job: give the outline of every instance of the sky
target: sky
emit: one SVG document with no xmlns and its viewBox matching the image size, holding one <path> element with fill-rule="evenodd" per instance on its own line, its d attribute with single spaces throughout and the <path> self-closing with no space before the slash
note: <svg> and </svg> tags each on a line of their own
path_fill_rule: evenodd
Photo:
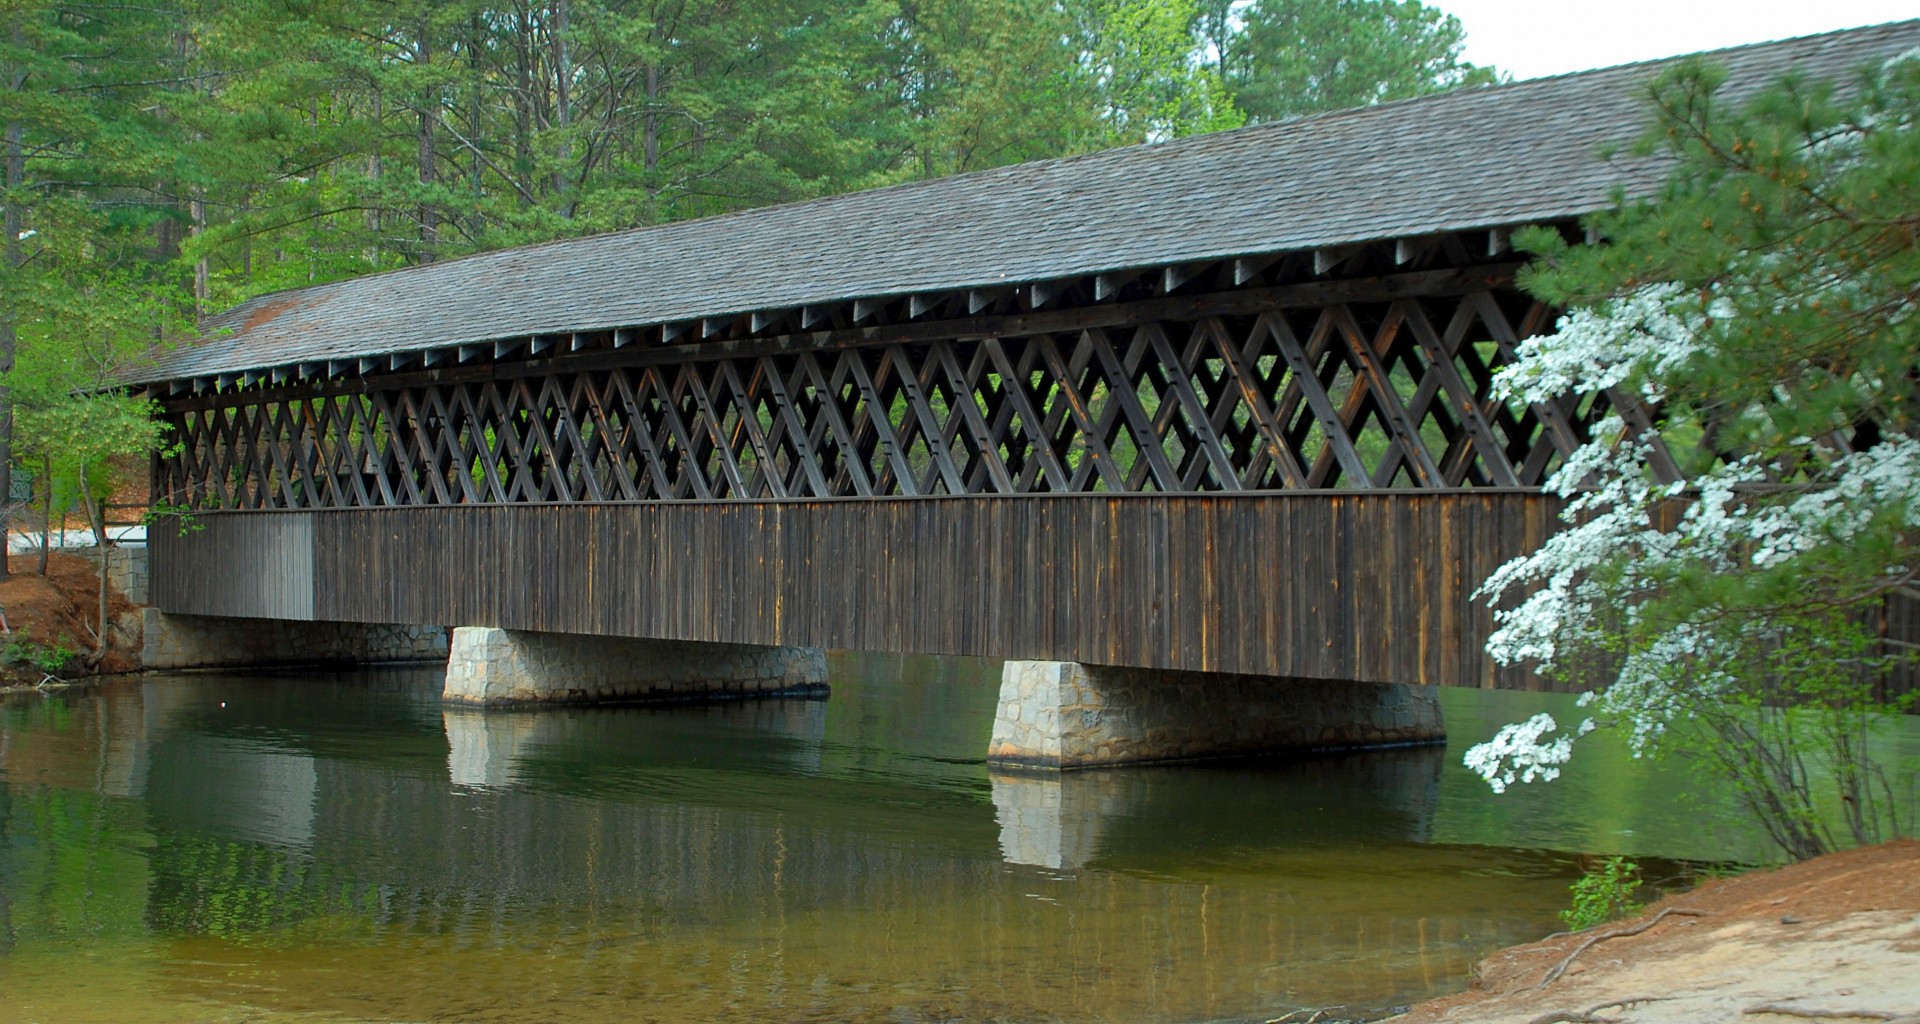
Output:
<svg viewBox="0 0 1920 1024">
<path fill-rule="evenodd" d="M 1920 0 L 1426 0 L 1427 4 L 1458 16 L 1467 32 L 1464 58 L 1478 64 L 1488 64 L 1523 79 L 1878 23 L 1920 18 Z"/>
</svg>

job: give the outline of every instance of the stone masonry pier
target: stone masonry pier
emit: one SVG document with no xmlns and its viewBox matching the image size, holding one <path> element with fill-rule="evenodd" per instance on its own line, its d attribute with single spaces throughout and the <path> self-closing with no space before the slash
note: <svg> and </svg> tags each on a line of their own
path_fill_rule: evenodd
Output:
<svg viewBox="0 0 1920 1024">
<path fill-rule="evenodd" d="M 702 700 L 827 695 L 827 662 L 822 649 L 642 639 L 510 630 L 486 627 L 459 627 L 454 630 L 443 697 L 449 703 L 492 706 L 531 704 Z"/>
<path fill-rule="evenodd" d="M 1253 755 L 1282 752 L 1342 750 L 1441 742 L 1446 736 L 1439 706 L 1431 690 L 1415 685 L 1293 679 L 1234 674 L 1184 672 L 1045 661 L 1009 661 L 1005 664 L 988 759 L 993 765 L 1068 768 Z"/>
<path fill-rule="evenodd" d="M 141 610 L 141 665 L 149 669 L 185 669 L 265 666 L 336 665 L 434 661 L 446 658 L 448 650 L 447 630 L 441 626 L 281 620 L 277 619 L 170 614 L 151 607 Z"/>
</svg>

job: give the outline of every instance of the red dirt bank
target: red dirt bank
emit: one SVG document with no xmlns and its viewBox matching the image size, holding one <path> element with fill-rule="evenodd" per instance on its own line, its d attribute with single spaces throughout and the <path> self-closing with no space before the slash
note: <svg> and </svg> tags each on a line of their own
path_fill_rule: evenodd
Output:
<svg viewBox="0 0 1920 1024">
<path fill-rule="evenodd" d="M 41 645 L 58 644 L 78 653 L 58 675 L 68 679 L 89 674 L 107 674 L 138 670 L 138 654 L 117 631 L 109 631 L 114 642 L 99 666 L 89 673 L 84 665 L 84 655 L 96 646 L 94 630 L 98 628 L 98 568 L 91 561 L 74 555 L 57 553 L 50 556 L 48 576 L 37 575 L 37 554 L 15 554 L 11 560 L 13 575 L 0 585 L 0 607 L 12 632 L 0 636 L 0 644 L 27 641 Z M 44 674 L 33 667 L 15 663 L 0 665 L 0 687 L 39 684 Z M 109 622 L 120 619 L 134 608 L 117 590 L 109 590 Z"/>
<path fill-rule="evenodd" d="M 1809 862 L 1715 881 L 1652 905 L 1641 917 L 1505 950 L 1480 962 L 1471 990 L 1417 1006 L 1393 1024 L 1557 1024 L 1781 1024 L 1807 1021 L 1920 1023 L 1920 842 L 1908 840 L 1830 855 Z M 1542 981 L 1572 956 L 1560 977 L 1542 986 Z"/>
</svg>

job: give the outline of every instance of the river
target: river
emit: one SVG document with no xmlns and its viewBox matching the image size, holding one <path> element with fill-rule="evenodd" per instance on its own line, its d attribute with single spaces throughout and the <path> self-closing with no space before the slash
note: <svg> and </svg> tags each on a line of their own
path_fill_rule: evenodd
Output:
<svg viewBox="0 0 1920 1024">
<path fill-rule="evenodd" d="M 1759 860 L 1767 848 L 1672 769 L 1635 761 L 1603 740 L 1556 783 L 1493 796 L 1458 764 L 1465 746 L 1540 708 L 1571 713 L 1567 697 L 1444 690 L 1449 747 L 1283 760 L 1035 775 L 990 773 L 983 761 L 999 676 L 991 661 L 843 655 L 833 658 L 831 700 L 481 713 L 440 707 L 436 672 L 384 669 L 346 675 L 168 675 L 0 700 L 0 1022 L 291 1021 L 986 1021 L 1139 1022 L 1263 1021 L 1306 1006 L 1363 1016 L 1464 987 L 1477 957 L 1552 930 L 1585 854 L 1630 853 L 1669 876 L 1676 860 Z"/>
</svg>

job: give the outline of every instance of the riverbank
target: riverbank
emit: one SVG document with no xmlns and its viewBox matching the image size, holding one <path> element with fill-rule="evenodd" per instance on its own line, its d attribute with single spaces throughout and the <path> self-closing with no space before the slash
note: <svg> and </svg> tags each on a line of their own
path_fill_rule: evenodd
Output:
<svg viewBox="0 0 1920 1024">
<path fill-rule="evenodd" d="M 15 556 L 15 572 L 0 585 L 0 612 L 4 612 L 6 629 L 0 639 L 0 690 L 39 684 L 50 676 L 62 680 L 135 671 L 139 668 L 136 606 L 109 584 L 108 605 L 108 643 L 105 655 L 96 665 L 86 665 L 87 656 L 97 645 L 100 576 L 97 564 L 76 555 L 60 552 L 50 554 L 45 577 L 20 565 L 30 561 L 26 556 Z"/>
<path fill-rule="evenodd" d="M 1410 1024 L 1463 1021 L 1475 1024 L 1764 1024 L 1812 1020 L 1920 1024 L 1920 843 L 1909 840 L 1829 855 L 1809 862 L 1714 881 L 1659 902 L 1639 917 L 1500 951 L 1479 962 L 1469 991 L 1422 1004 L 1392 1022 Z"/>
</svg>

